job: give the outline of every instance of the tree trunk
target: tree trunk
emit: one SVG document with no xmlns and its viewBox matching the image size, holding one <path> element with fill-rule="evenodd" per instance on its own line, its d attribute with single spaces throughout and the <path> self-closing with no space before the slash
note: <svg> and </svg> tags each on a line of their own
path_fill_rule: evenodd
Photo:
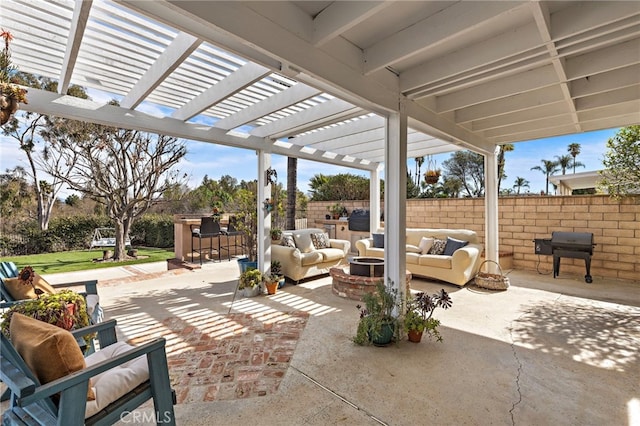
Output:
<svg viewBox="0 0 640 426">
<path fill-rule="evenodd" d="M 125 225 L 117 220 L 115 226 L 115 238 L 116 236 L 114 251 L 114 261 L 122 261 L 126 259 L 126 255 L 125 244 L 126 240 L 125 238 L 126 234 Z"/>
<path fill-rule="evenodd" d="M 287 168 L 287 195 L 286 218 L 286 223 L 285 228 L 288 230 L 294 230 L 295 228 L 297 185 L 297 158 L 288 157 Z"/>
</svg>

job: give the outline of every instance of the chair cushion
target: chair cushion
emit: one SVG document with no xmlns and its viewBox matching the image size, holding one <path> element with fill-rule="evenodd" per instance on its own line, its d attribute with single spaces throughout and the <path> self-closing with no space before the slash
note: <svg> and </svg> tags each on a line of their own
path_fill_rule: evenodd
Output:
<svg viewBox="0 0 640 426">
<path fill-rule="evenodd" d="M 149 379 L 149 374 L 147 358 L 143 355 L 104 372 L 93 377 L 93 390 L 95 394 L 95 400 L 87 402 L 85 414 L 85 418 L 90 417 L 106 407 L 113 402 Z M 132 346 L 124 342 L 117 342 L 89 355 L 86 359 L 87 368 L 100 362 L 111 359 L 132 349 Z"/>
<path fill-rule="evenodd" d="M 435 255 L 423 255 L 419 257 L 418 264 L 422 266 L 426 266 L 445 269 L 452 269 L 452 264 L 450 256 Z"/>
<path fill-rule="evenodd" d="M 468 241 L 464 241 L 455 239 L 450 237 L 447 237 L 446 243 L 443 254 L 448 256 L 453 255 L 454 252 L 460 248 L 464 247 L 468 245 Z"/>
<path fill-rule="evenodd" d="M 8 292 L 15 300 L 36 299 L 36 294 L 32 286 L 28 284 L 24 284 L 16 277 L 12 278 L 4 278 L 3 281 Z M 41 290 L 46 294 L 54 294 L 55 292 L 54 288 L 41 276 L 36 273 L 33 282 L 36 288 Z"/>
<path fill-rule="evenodd" d="M 11 317 L 10 328 L 10 333 L 12 344 L 28 366 L 41 383 L 45 384 L 85 368 L 85 360 L 76 340 L 70 332 L 54 325 L 14 312 Z M 88 401 L 96 398 L 90 384 L 87 396 Z"/>
</svg>

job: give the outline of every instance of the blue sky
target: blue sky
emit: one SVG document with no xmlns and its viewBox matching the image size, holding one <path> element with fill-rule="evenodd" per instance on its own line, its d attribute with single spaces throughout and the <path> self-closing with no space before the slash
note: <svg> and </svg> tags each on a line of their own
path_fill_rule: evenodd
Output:
<svg viewBox="0 0 640 426">
<path fill-rule="evenodd" d="M 615 135 L 617 128 L 607 130 L 515 143 L 515 150 L 506 154 L 505 172 L 507 176 L 506 180 L 501 184 L 501 188 L 511 188 L 517 176 L 522 177 L 530 182 L 530 191 L 538 193 L 545 188 L 545 175 L 539 171 L 530 169 L 541 164 L 542 159 L 555 160 L 555 156 L 566 155 L 569 143 L 581 143 L 581 153 L 576 159 L 587 166 L 578 168 L 575 172 L 601 170 L 607 140 Z M 207 143 L 191 141 L 185 141 L 187 148 L 187 155 L 178 166 L 181 172 L 189 175 L 189 186 L 193 188 L 199 185 L 205 175 L 213 179 L 218 179 L 224 175 L 230 175 L 239 180 L 257 179 L 257 157 L 255 151 L 229 147 Z M 320 173 L 327 175 L 342 173 L 350 173 L 368 176 L 368 172 L 304 160 L 298 160 L 298 188 L 304 192 L 308 192 L 308 183 L 311 177 Z M 28 168 L 24 153 L 18 149 L 16 140 L 0 135 L 0 170 L 4 171 L 17 165 Z M 279 182 L 286 182 L 287 158 L 275 155 L 272 158 L 272 167 L 277 170 Z M 88 91 L 93 100 L 99 102 L 107 102 L 111 96 L 93 91 Z M 143 103 L 138 109 L 151 114 L 157 114 L 160 107 Z M 434 156 L 437 166 L 441 166 L 443 161 L 451 157 L 451 153 Z M 415 159 L 409 159 L 407 164 L 410 171 L 415 170 Z M 427 170 L 423 164 L 422 171 Z M 66 192 L 60 196 L 65 197 Z"/>
</svg>

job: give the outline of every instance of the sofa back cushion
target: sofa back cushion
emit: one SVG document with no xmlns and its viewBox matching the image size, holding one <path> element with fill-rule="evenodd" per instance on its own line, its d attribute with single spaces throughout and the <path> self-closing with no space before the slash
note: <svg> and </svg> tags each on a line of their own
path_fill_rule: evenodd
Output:
<svg viewBox="0 0 640 426">
<path fill-rule="evenodd" d="M 316 228 L 308 228 L 306 229 L 295 230 L 289 231 L 284 231 L 288 234 L 292 234 L 294 238 L 296 247 L 303 253 L 308 253 L 316 250 L 312 240 L 311 235 L 317 233 L 324 233 L 324 230 Z"/>
<path fill-rule="evenodd" d="M 480 243 L 476 232 L 471 230 L 461 229 L 438 229 L 416 228 L 407 228 L 406 233 L 406 243 L 409 244 L 419 246 L 422 237 L 430 237 L 445 240 L 449 237 L 460 240 L 466 241 L 472 244 Z"/>
</svg>

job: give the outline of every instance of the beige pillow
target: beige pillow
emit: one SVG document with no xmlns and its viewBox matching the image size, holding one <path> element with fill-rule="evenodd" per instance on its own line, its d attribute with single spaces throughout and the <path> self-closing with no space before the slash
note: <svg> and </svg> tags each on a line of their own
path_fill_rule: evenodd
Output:
<svg viewBox="0 0 640 426">
<path fill-rule="evenodd" d="M 31 285 L 20 282 L 19 278 L 15 277 L 16 278 L 3 278 L 3 281 L 8 292 L 15 300 L 36 299 L 36 293 Z M 54 288 L 41 276 L 35 273 L 33 282 L 36 288 L 42 290 L 46 294 L 54 294 L 55 292 Z"/>
<path fill-rule="evenodd" d="M 314 251 L 316 249 L 312 241 L 310 232 L 302 232 L 300 233 L 295 233 L 293 234 L 295 241 L 296 247 L 303 253 L 308 253 Z"/>
<path fill-rule="evenodd" d="M 419 246 L 422 254 L 427 254 L 431 248 L 434 242 L 434 238 L 426 237 L 422 237 Z"/>
<path fill-rule="evenodd" d="M 27 365 L 42 384 L 50 382 L 82 369 L 86 367 L 85 360 L 76 340 L 70 332 L 51 324 L 14 312 L 11 317 L 10 328 L 10 334 L 12 343 Z M 96 399 L 89 383 L 87 399 L 90 400 Z"/>
</svg>

